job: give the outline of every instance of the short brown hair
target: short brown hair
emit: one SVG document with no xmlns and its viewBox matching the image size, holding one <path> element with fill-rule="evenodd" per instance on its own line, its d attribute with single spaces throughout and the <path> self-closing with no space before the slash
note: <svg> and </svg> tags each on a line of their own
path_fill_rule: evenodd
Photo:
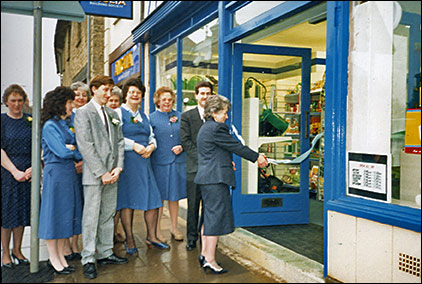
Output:
<svg viewBox="0 0 422 284">
<path fill-rule="evenodd" d="M 159 108 L 159 101 L 162 94 L 167 92 L 170 93 L 173 100 L 173 104 L 175 103 L 176 99 L 176 95 L 172 89 L 168 87 L 164 86 L 156 90 L 153 97 L 153 101 L 157 108 Z"/>
<path fill-rule="evenodd" d="M 20 85 L 16 84 L 11 84 L 10 86 L 6 88 L 2 97 L 2 101 L 7 107 L 7 102 L 9 97 L 12 93 L 16 93 L 22 96 L 24 100 L 25 103 L 28 99 L 27 95 L 25 91 Z"/>
<path fill-rule="evenodd" d="M 207 87 L 210 88 L 211 92 L 212 95 L 213 91 L 213 85 L 208 81 L 202 81 L 198 82 L 195 86 L 195 93 L 197 96 L 199 92 L 199 88 L 203 87 Z"/>
<path fill-rule="evenodd" d="M 115 84 L 113 80 L 110 76 L 102 75 L 97 75 L 91 80 L 89 88 L 92 93 L 92 87 L 94 87 L 98 88 L 102 85 L 113 85 Z"/>
</svg>

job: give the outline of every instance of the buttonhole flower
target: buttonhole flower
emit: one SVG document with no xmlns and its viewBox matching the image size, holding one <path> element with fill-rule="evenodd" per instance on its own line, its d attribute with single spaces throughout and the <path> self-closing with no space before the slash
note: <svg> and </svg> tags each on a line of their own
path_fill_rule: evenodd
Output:
<svg viewBox="0 0 422 284">
<path fill-rule="evenodd" d="M 174 115 L 170 117 L 169 120 L 171 123 L 176 123 L 178 121 L 178 117 L 175 115 Z"/>
<path fill-rule="evenodd" d="M 137 117 L 133 116 L 131 118 L 131 122 L 135 124 L 137 124 L 139 121 Z"/>
<path fill-rule="evenodd" d="M 114 118 L 111 120 L 111 123 L 116 126 L 119 125 L 120 121 L 118 119 Z"/>
<path fill-rule="evenodd" d="M 32 125 L 33 118 L 29 116 L 27 116 L 25 120 L 28 125 Z"/>
</svg>

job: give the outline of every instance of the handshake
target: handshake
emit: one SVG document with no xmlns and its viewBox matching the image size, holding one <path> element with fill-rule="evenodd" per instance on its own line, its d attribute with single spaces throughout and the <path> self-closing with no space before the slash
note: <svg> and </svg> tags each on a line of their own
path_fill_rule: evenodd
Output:
<svg viewBox="0 0 422 284">
<path fill-rule="evenodd" d="M 259 156 L 257 160 L 258 166 L 259 168 L 263 168 L 268 166 L 268 161 L 267 157 L 263 154 L 259 154 Z"/>
</svg>

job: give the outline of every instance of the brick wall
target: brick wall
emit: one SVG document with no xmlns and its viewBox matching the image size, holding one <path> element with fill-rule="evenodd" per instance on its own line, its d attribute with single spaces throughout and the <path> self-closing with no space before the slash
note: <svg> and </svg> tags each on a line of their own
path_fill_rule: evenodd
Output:
<svg viewBox="0 0 422 284">
<path fill-rule="evenodd" d="M 86 78 L 85 71 L 83 71 L 87 63 L 87 21 L 88 17 L 86 17 L 85 21 L 80 23 L 72 22 L 69 27 L 65 32 L 64 41 L 63 47 L 64 46 L 62 62 L 63 64 L 62 85 L 69 86 L 78 78 L 82 80 Z M 102 17 L 90 16 L 91 33 L 90 52 L 90 79 L 99 74 L 104 74 L 104 18 Z M 85 73 L 81 78 L 81 72 Z"/>
</svg>

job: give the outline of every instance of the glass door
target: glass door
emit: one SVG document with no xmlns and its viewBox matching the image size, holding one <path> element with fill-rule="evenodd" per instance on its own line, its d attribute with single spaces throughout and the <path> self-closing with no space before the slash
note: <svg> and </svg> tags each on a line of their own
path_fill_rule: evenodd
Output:
<svg viewBox="0 0 422 284">
<path fill-rule="evenodd" d="M 231 111 L 231 120 L 247 145 L 260 153 L 264 153 L 267 157 L 277 162 L 264 169 L 258 169 L 257 165 L 235 156 L 236 168 L 241 172 L 237 176 L 237 183 L 242 185 L 233 191 L 233 209 L 235 217 L 235 226 L 254 226 L 296 224 L 305 224 L 309 222 L 309 159 L 307 158 L 300 162 L 291 164 L 292 160 L 297 159 L 310 148 L 310 91 L 311 49 L 242 44 L 234 44 L 233 79 L 233 105 Z"/>
</svg>

